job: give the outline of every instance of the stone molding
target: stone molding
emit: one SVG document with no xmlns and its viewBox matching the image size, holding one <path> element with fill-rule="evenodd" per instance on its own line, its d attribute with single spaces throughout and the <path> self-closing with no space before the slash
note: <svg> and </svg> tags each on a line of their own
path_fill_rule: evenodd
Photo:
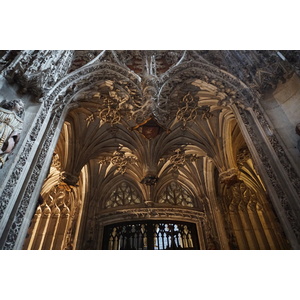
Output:
<svg viewBox="0 0 300 300">
<path fill-rule="evenodd" d="M 266 153 L 262 146 L 261 147 L 260 139 L 255 132 L 252 126 L 250 119 L 250 113 L 239 107 L 238 109 L 244 125 L 251 139 L 261 162 L 264 167 L 264 169 L 267 174 L 271 184 L 274 189 L 276 193 L 285 216 L 289 222 L 294 233 L 299 243 L 300 240 L 300 226 L 299 221 L 292 208 L 290 202 L 287 195 L 283 190 L 275 170 L 272 166 L 272 163 L 269 156 Z"/>
<path fill-rule="evenodd" d="M 48 152 L 51 147 L 61 116 L 70 103 L 73 97 L 78 91 L 99 81 L 108 79 L 120 81 L 125 81 L 130 86 L 136 88 L 140 86 L 140 78 L 124 68 L 112 63 L 100 63 L 84 67 L 68 75 L 58 82 L 42 99 L 41 108 L 34 125 L 23 144 L 23 149 L 19 159 L 16 164 L 12 173 L 5 186 L 1 195 L 0 220 L 3 216 L 6 208 L 13 194 L 15 187 L 19 184 L 22 177 L 23 170 L 28 158 L 39 135 L 43 136 L 41 146 L 33 169 L 28 173 L 30 177 L 23 196 L 18 206 L 8 234 L 5 243 L 4 249 L 13 249 L 21 227 L 30 201 L 33 193 L 37 187 L 37 183 Z M 284 212 L 291 225 L 294 232 L 298 240 L 300 239 L 300 227 L 297 219 L 292 210 L 286 195 L 283 191 L 275 172 L 268 157 L 263 149 L 258 142 L 258 138 L 251 127 L 248 118 L 244 110 L 245 107 L 253 106 L 259 117 L 259 122 L 268 122 L 263 118 L 263 114 L 256 108 L 254 98 L 251 89 L 231 75 L 219 69 L 203 63 L 191 61 L 184 62 L 172 69 L 159 79 L 163 82 L 158 101 L 167 101 L 170 94 L 178 82 L 182 82 L 195 77 L 218 87 L 219 92 L 225 93 L 226 98 L 222 101 L 224 105 L 238 104 L 239 108 L 239 112 L 243 122 L 252 140 L 261 161 L 264 166 L 271 183 L 277 194 Z M 278 140 L 271 136 L 270 141 L 274 149 L 285 169 L 298 194 L 300 193 L 298 177 L 295 172 Z M 49 114 L 52 114 L 47 129 L 45 125 L 45 136 L 41 130 L 43 125 Z M 189 215 L 196 219 L 201 215 Z M 135 212 L 126 212 L 134 215 Z M 146 210 L 144 214 L 151 213 Z M 150 211 L 153 214 L 155 210 Z"/>
</svg>

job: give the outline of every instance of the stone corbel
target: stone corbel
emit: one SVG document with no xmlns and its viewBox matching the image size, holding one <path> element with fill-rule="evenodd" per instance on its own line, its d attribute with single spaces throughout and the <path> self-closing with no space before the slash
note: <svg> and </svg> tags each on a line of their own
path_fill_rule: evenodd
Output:
<svg viewBox="0 0 300 300">
<path fill-rule="evenodd" d="M 239 170 L 235 168 L 232 168 L 230 169 L 220 173 L 219 176 L 220 181 L 223 185 L 224 184 L 229 187 L 237 183 L 242 181 L 239 178 Z"/>
</svg>

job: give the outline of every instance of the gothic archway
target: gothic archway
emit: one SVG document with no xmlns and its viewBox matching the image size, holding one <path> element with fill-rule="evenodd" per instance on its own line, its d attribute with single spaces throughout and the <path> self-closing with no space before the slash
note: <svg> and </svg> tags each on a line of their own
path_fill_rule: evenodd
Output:
<svg viewBox="0 0 300 300">
<path fill-rule="evenodd" d="M 172 202 L 158 200 L 166 187 L 173 182 L 178 182 L 177 196 L 182 197 L 188 189 L 195 195 L 196 202 L 185 200 L 184 215 L 196 215 L 202 249 L 254 249 L 287 248 L 283 233 L 274 234 L 279 227 L 274 212 L 267 212 L 267 216 L 263 216 L 262 209 L 265 204 L 270 211 L 270 205 L 265 187 L 253 164 L 253 160 L 239 126 L 240 119 L 236 114 L 236 89 L 244 88 L 246 94 L 252 95 L 241 82 L 221 71 L 204 64 L 184 63 L 177 68 L 171 69 L 165 76 L 163 86 L 158 92 L 154 76 L 149 76 L 140 85 L 138 76 L 134 77 L 125 70 L 112 64 L 114 71 L 108 75 L 108 64 L 98 64 L 83 68 L 88 75 L 84 75 L 74 83 L 73 95 L 69 94 L 65 97 L 64 115 L 68 112 L 55 150 L 61 161 L 61 185 L 76 186 L 84 167 L 87 171 L 84 199 L 85 207 L 75 239 L 79 243 L 74 248 L 85 248 L 88 242 L 90 248 L 99 249 L 104 226 L 121 218 L 134 218 L 135 213 L 141 218 L 145 215 L 149 218 L 155 218 L 155 212 L 159 215 L 168 214 L 174 221 L 174 215 L 178 217 L 178 198 Z M 107 205 L 114 184 L 124 193 L 134 190 L 129 186 L 135 186 L 139 193 L 134 193 L 136 201 L 122 200 L 122 208 L 113 204 Z M 236 200 L 248 209 L 247 217 L 240 214 L 239 227 L 231 213 Z M 157 130 L 155 135 L 145 136 L 142 126 Z M 243 163 L 239 157 L 245 152 L 248 159 Z M 102 70 L 92 76 L 89 71 Z M 181 77 L 181 84 L 176 83 Z M 115 75 L 118 69 L 119 78 Z M 267 222 L 271 228 L 265 226 Z"/>
<path fill-rule="evenodd" d="M 146 52 L 145 67 L 146 75 L 132 64 L 122 65 L 116 56 L 101 53 L 91 62 L 66 76 L 45 94 L 33 126 L 28 134 L 14 174 L 7 181 L 2 206 L 10 211 L 14 210 L 16 213 L 7 226 L 1 242 L 4 249 L 21 248 L 41 189 L 56 146 L 61 160 L 66 155 L 62 162 L 61 183 L 70 186 L 75 186 L 83 173 L 95 172 L 87 167 L 93 160 L 95 165 L 102 160 L 122 172 L 125 167 L 112 164 L 125 159 L 126 173 L 139 186 L 147 205 L 151 206 L 156 192 L 153 186 L 158 185 L 162 177 L 171 179 L 174 169 L 172 165 L 179 166 L 176 177 L 187 187 L 192 184 L 199 199 L 203 199 L 203 207 L 209 214 L 210 235 L 219 241 L 222 249 L 231 248 L 226 241 L 229 229 L 224 230 L 222 210 L 213 211 L 209 206 L 218 207 L 220 200 L 224 195 L 222 185 L 218 186 L 219 181 L 234 186 L 233 182 L 241 180 L 253 190 L 254 186 L 267 193 L 266 199 L 270 200 L 293 247 L 297 249 L 299 242 L 298 205 L 299 182 L 298 177 L 274 134 L 269 135 L 270 131 L 258 104 L 255 99 L 256 94 L 247 84 L 203 59 L 196 61 L 185 53 L 178 54 L 181 59 L 165 60 L 167 68 L 155 68 L 155 55 Z M 63 153 L 59 140 L 62 127 L 66 134 L 81 134 L 83 138 Z M 252 163 L 247 167 L 238 167 L 237 156 L 243 147 L 249 149 Z M 198 176 L 199 185 L 195 184 L 197 180 L 193 174 L 204 168 L 210 179 L 206 180 Z M 19 192 L 15 206 L 8 206 L 9 195 Z M 26 169 L 25 161 L 29 154 L 34 159 L 30 170 Z M 93 131 L 98 134 L 93 138 L 94 145 L 84 142 Z M 82 135 L 85 127 L 77 126 L 83 122 L 92 130 L 86 136 Z M 25 181 L 17 190 L 12 191 L 13 184 L 21 179 Z M 256 180 L 250 180 L 252 173 L 260 173 Z M 111 136 L 105 145 L 103 138 L 106 134 Z M 72 122 L 77 118 L 81 118 L 81 123 Z M 103 135 L 98 135 L 99 124 Z M 135 160 L 140 167 L 136 169 Z M 285 187 L 286 178 L 290 179 Z M 219 191 L 218 195 L 210 191 Z M 187 174 L 193 175 L 189 180 Z M 164 141 L 168 147 L 164 147 Z"/>
</svg>

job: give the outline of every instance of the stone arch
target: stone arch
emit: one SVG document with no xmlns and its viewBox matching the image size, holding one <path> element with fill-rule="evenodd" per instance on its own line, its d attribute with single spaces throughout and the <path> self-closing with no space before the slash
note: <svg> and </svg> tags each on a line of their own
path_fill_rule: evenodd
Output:
<svg viewBox="0 0 300 300">
<path fill-rule="evenodd" d="M 16 204 L 16 215 L 6 227 L 6 233 L 2 239 L 1 243 L 5 249 L 20 248 L 28 223 L 29 216 L 33 213 L 34 203 L 46 174 L 42 169 L 43 165 L 49 166 L 52 158 L 52 153 L 68 110 L 78 104 L 71 101 L 78 92 L 87 86 L 89 82 L 98 82 L 104 79 L 115 78 L 122 80 L 126 79 L 132 87 L 139 87 L 140 82 L 138 76 L 134 76 L 126 69 L 110 63 L 99 63 L 83 67 L 67 76 L 54 86 L 44 98 L 39 113 L 31 130 L 24 144 L 24 148 L 19 160 L 19 165 L 13 177 L 9 179 L 4 194 L 4 199 L 8 199 L 12 194 L 13 183 L 18 182 L 22 174 L 26 174 L 26 178 L 21 188 L 13 193 L 17 193 L 22 189 Z M 221 102 L 231 107 L 236 117 L 250 151 L 255 162 L 258 166 L 262 163 L 267 171 L 259 170 L 267 184 L 274 205 L 278 212 L 284 207 L 284 213 L 280 213 L 280 217 L 294 247 L 298 248 L 299 226 L 294 214 L 298 214 L 299 208 L 296 203 L 297 197 L 294 188 L 298 184 L 294 179 L 288 188 L 283 190 L 284 176 L 293 177 L 294 173 L 292 168 L 287 164 L 279 169 L 284 171 L 282 177 L 276 177 L 271 154 L 275 154 L 275 158 L 285 158 L 281 151 L 273 147 L 276 143 L 276 137 L 272 137 L 272 140 L 268 139 L 259 123 L 263 118 L 260 114 L 259 107 L 251 107 L 253 97 L 249 88 L 231 75 L 214 67 L 201 63 L 183 62 L 161 77 L 163 84 L 160 94 L 160 99 L 167 99 L 173 90 L 176 80 L 186 80 L 194 73 L 204 82 L 208 82 L 216 85 L 220 93 L 224 93 L 225 97 Z M 25 172 L 24 166 L 29 154 L 35 162 L 31 171 Z M 269 140 L 266 149 L 254 141 L 255 137 L 258 141 Z M 238 90 L 238 99 L 230 94 L 232 90 Z M 37 138 L 41 140 L 39 147 L 33 143 Z M 17 241 L 14 236 L 18 236 Z"/>
<path fill-rule="evenodd" d="M 195 201 L 193 195 L 181 184 L 177 181 L 170 181 L 169 183 L 164 185 L 160 190 L 157 195 L 157 203 L 159 203 L 167 206 L 171 204 L 171 205 L 191 207 L 195 207 Z"/>
<path fill-rule="evenodd" d="M 108 197 L 103 201 L 103 206 L 101 207 L 105 209 L 114 208 L 120 208 L 123 206 L 128 206 L 140 204 L 142 203 L 142 199 L 141 195 L 135 187 L 127 181 L 123 180 L 113 188 L 110 188 L 109 192 L 107 193 Z"/>
</svg>

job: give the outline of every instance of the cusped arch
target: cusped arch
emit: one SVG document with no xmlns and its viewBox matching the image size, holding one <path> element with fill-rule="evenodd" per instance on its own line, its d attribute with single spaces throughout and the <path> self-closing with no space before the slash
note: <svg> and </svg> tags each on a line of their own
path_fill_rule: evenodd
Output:
<svg viewBox="0 0 300 300">
<path fill-rule="evenodd" d="M 160 204 L 168 206 L 170 205 L 173 206 L 180 206 L 193 208 L 196 206 L 195 203 L 195 198 L 193 194 L 180 182 L 173 180 L 166 184 L 162 187 L 157 195 L 157 203 Z"/>
<path fill-rule="evenodd" d="M 106 199 L 104 198 L 103 204 L 103 208 L 105 209 L 114 208 L 118 208 L 124 206 L 129 206 L 141 204 L 143 201 L 141 193 L 138 191 L 136 187 L 127 181 L 125 180 L 124 180 L 109 190 L 107 194 L 106 193 L 107 197 Z"/>
</svg>

